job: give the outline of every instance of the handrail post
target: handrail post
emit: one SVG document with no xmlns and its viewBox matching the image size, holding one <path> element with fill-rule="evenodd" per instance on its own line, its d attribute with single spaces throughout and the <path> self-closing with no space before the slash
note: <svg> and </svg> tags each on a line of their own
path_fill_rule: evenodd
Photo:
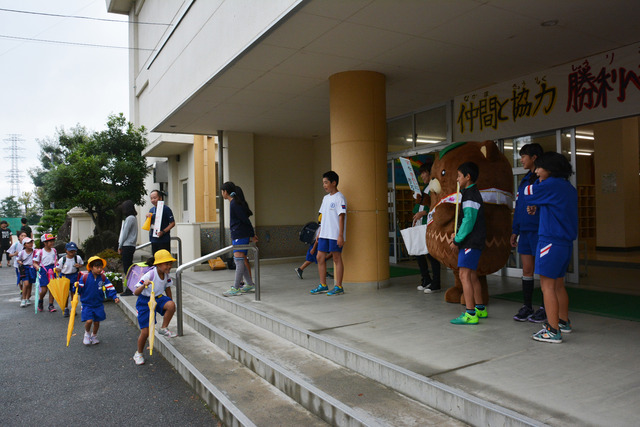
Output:
<svg viewBox="0 0 640 427">
<path fill-rule="evenodd" d="M 176 300 L 177 322 L 177 330 L 178 336 L 183 336 L 183 321 L 182 298 L 183 289 L 182 282 L 182 272 L 188 268 L 192 267 L 201 263 L 217 257 L 223 254 L 239 250 L 250 250 L 254 252 L 255 266 L 255 282 L 256 286 L 255 295 L 255 300 L 260 302 L 260 287 L 259 250 L 255 245 L 246 244 L 248 245 L 233 245 L 223 248 L 179 266 L 176 271 Z"/>
</svg>

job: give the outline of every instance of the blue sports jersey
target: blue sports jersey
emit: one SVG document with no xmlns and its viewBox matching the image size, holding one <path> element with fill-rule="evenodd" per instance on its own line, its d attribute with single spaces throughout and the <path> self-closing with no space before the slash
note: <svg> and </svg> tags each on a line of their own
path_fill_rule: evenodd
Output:
<svg viewBox="0 0 640 427">
<path fill-rule="evenodd" d="M 529 171 L 521 181 L 518 187 L 518 190 L 516 196 L 516 203 L 513 215 L 512 233 L 518 235 L 522 232 L 538 232 L 539 224 L 539 211 L 536 211 L 535 215 L 529 215 L 526 210 L 526 204 L 523 196 L 525 188 L 529 185 L 534 183 L 537 179 L 536 175 L 530 171 Z"/>
<path fill-rule="evenodd" d="M 117 293 L 109 280 L 102 274 L 101 274 L 96 277 L 90 272 L 87 274 L 81 274 L 79 278 L 79 289 L 80 299 L 83 305 L 92 306 L 101 306 L 104 302 L 104 298 L 103 285 L 105 288 L 107 297 L 114 299 L 117 297 Z"/>
<path fill-rule="evenodd" d="M 527 206 L 536 206 L 540 214 L 539 229 L 538 233 L 541 240 L 562 245 L 570 245 L 577 238 L 578 224 L 577 191 L 569 181 L 563 178 L 549 177 L 543 181 L 539 181 L 524 188 L 524 201 Z"/>
</svg>

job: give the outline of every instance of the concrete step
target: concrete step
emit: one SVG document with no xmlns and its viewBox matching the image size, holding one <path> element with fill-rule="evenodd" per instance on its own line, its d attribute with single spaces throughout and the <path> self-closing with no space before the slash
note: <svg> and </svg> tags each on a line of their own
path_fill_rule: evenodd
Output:
<svg viewBox="0 0 640 427">
<path fill-rule="evenodd" d="M 211 326 L 216 322 L 224 322 L 226 333 L 235 329 L 243 331 L 236 337 L 263 352 L 269 351 L 270 344 L 243 329 L 245 324 L 236 320 L 232 321 L 232 325 L 212 314 L 212 321 L 208 320 L 207 309 L 201 303 L 207 303 L 224 310 L 227 318 L 231 314 L 263 329 L 258 335 L 269 332 L 300 348 L 312 353 L 306 357 L 320 357 L 348 370 L 348 377 L 357 374 L 364 378 L 372 380 L 420 403 L 448 415 L 451 421 L 455 419 L 475 425 L 497 425 L 516 426 L 545 425 L 543 423 L 444 384 L 372 356 L 291 324 L 259 310 L 259 302 L 255 302 L 253 294 L 227 298 L 205 284 L 192 284 L 187 280 L 183 280 L 185 311 L 185 320 L 197 330 L 209 337 L 215 342 L 220 339 Z M 315 387 L 322 382 L 322 374 L 316 377 L 299 362 L 294 362 L 286 368 L 307 380 Z M 360 406 L 362 402 L 357 399 L 346 398 L 346 403 Z M 367 412 L 376 421 L 376 407 Z M 276 360 L 289 359 L 289 352 L 286 357 L 278 357 L 275 350 Z M 223 341 L 229 341 L 228 337 L 221 340 L 222 347 L 230 345 Z M 231 344 L 230 355 L 235 351 L 236 343 Z M 383 404 L 381 408 L 387 411 L 391 405 Z M 347 387 L 348 391 L 356 394 L 357 389 Z M 388 422 L 392 425 L 412 425 L 402 423 Z M 196 312 L 191 307 L 198 307 L 200 311 Z M 254 360 L 252 354 L 248 360 Z M 289 347 L 282 347 L 288 351 Z M 328 367 L 325 373 L 330 372 Z"/>
<path fill-rule="evenodd" d="M 353 426 L 413 426 L 430 425 L 459 426 L 463 423 L 430 408 L 379 383 L 332 362 L 232 314 L 186 292 L 183 299 L 185 322 L 224 351 L 239 361 L 307 409 L 332 425 Z"/>
<path fill-rule="evenodd" d="M 154 346 L 154 356 L 149 356 L 145 350 L 146 364 L 153 363 L 153 358 L 159 353 L 169 361 L 180 374 L 212 409 L 226 426 L 248 426 L 291 425 L 324 426 L 328 424 L 311 413 L 241 363 L 231 357 L 189 326 L 184 325 L 184 336 L 170 339 L 156 335 Z M 137 325 L 135 303 L 137 296 L 122 297 L 119 305 L 130 319 Z"/>
</svg>

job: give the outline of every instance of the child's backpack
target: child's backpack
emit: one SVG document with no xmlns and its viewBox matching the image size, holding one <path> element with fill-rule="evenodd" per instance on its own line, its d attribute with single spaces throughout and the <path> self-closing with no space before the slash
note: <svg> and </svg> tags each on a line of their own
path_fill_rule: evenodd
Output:
<svg viewBox="0 0 640 427">
<path fill-rule="evenodd" d="M 131 265 L 127 272 L 125 280 L 124 285 L 133 292 L 135 291 L 135 286 L 140 280 L 144 274 L 153 269 L 153 266 L 149 266 L 143 262 L 139 262 Z"/>
<path fill-rule="evenodd" d="M 317 222 L 313 221 L 304 225 L 302 229 L 299 234 L 300 241 L 310 245 L 314 243 L 316 233 L 320 225 Z"/>
</svg>

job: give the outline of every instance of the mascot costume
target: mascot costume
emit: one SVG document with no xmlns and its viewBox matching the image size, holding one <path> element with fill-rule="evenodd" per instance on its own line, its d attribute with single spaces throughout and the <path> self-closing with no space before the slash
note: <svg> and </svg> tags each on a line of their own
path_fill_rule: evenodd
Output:
<svg viewBox="0 0 640 427">
<path fill-rule="evenodd" d="M 511 234 L 513 195 L 513 175 L 510 163 L 491 140 L 483 142 L 464 142 L 452 144 L 440 152 L 432 167 L 429 188 L 432 208 L 428 216 L 426 237 L 429 253 L 455 272 L 455 286 L 447 290 L 444 297 L 447 302 L 464 304 L 463 290 L 458 274 L 457 264 L 458 252 L 449 248 L 453 238 L 456 203 L 456 188 L 457 168 L 464 162 L 471 161 L 478 165 L 480 173 L 476 183 L 483 197 L 487 232 L 486 245 L 481 255 L 477 271 L 482 287 L 482 303 L 488 304 L 488 290 L 486 276 L 504 267 L 511 252 L 510 238 Z"/>
</svg>

